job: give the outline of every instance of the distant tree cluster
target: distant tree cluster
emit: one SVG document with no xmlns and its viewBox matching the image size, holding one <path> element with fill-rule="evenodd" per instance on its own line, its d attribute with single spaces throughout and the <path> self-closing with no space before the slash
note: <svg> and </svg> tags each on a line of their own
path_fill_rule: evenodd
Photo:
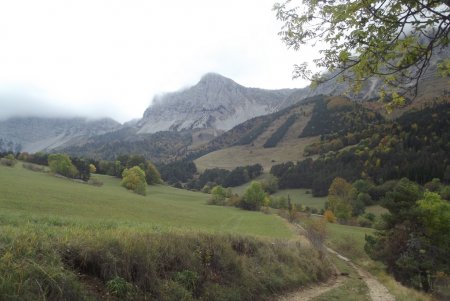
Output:
<svg viewBox="0 0 450 301">
<path fill-rule="evenodd" d="M 185 155 L 187 151 L 187 147 L 192 143 L 192 138 L 190 134 L 185 132 L 167 131 L 159 132 L 151 134 L 142 134 L 136 135 L 133 129 L 129 128 L 125 128 L 112 132 L 97 136 L 81 146 L 71 146 L 62 150 L 73 156 L 83 156 L 91 158 L 99 158 L 110 161 L 115 161 L 122 154 L 129 156 L 133 154 L 138 154 L 153 162 L 163 162 L 181 157 Z"/>
<path fill-rule="evenodd" d="M 113 161 L 100 160 L 96 165 L 97 173 L 109 175 L 121 178 L 124 170 L 131 167 L 137 166 L 143 170 L 145 174 L 147 184 L 151 185 L 154 184 L 158 184 L 162 183 L 161 177 L 158 170 L 155 166 L 150 160 L 146 160 L 144 156 L 140 155 L 120 155 Z"/>
<path fill-rule="evenodd" d="M 193 178 L 197 171 L 196 166 L 193 161 L 185 160 L 179 160 L 181 161 L 170 162 L 172 163 L 160 164 L 158 165 L 158 169 L 161 174 L 162 179 L 166 182 L 170 184 L 177 184 L 181 185 L 181 183 L 185 183 Z"/>
<path fill-rule="evenodd" d="M 270 118 L 257 127 L 253 128 L 253 129 L 238 140 L 235 144 L 236 145 L 247 145 L 252 143 L 257 138 L 269 127 L 273 120 L 274 119 Z"/>
<path fill-rule="evenodd" d="M 287 120 L 274 132 L 264 144 L 263 147 L 265 148 L 276 147 L 278 143 L 285 135 L 289 129 L 294 123 L 298 118 L 298 114 L 294 114 L 290 116 L 289 116 Z"/>
<path fill-rule="evenodd" d="M 246 183 L 262 174 L 263 169 L 260 164 L 251 165 L 242 167 L 237 167 L 231 171 L 225 169 L 215 168 L 211 169 L 207 169 L 196 179 L 194 179 L 188 183 L 188 188 L 200 190 L 207 186 L 211 188 L 217 185 L 220 185 L 224 187 L 235 187 Z"/>
<path fill-rule="evenodd" d="M 336 97 L 326 98 L 325 97 L 317 99 L 310 120 L 303 130 L 299 137 L 305 137 L 322 135 L 324 138 L 331 134 L 345 135 L 350 132 L 359 132 L 367 128 L 372 125 L 381 123 L 385 120 L 380 114 L 365 108 L 361 105 L 343 97 Z"/>
</svg>

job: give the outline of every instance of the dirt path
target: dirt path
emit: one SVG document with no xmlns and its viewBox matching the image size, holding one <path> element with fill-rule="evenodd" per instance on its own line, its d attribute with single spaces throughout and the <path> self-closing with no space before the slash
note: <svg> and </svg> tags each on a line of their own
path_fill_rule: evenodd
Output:
<svg viewBox="0 0 450 301">
<path fill-rule="evenodd" d="M 395 301 L 395 297 L 389 292 L 387 288 L 368 272 L 360 268 L 350 261 L 351 260 L 343 256 L 334 250 L 327 247 L 327 251 L 342 260 L 346 262 L 355 269 L 361 278 L 366 284 L 369 290 L 369 295 L 372 301 Z M 284 296 L 276 300 L 278 301 L 307 301 L 323 294 L 328 291 L 341 286 L 345 282 L 345 278 L 337 271 L 336 276 L 331 279 L 327 282 L 307 288 L 298 291 Z M 299 225 L 295 226 L 302 231 L 306 230 Z"/>
<path fill-rule="evenodd" d="M 366 284 L 369 289 L 369 294 L 372 300 L 373 301 L 395 301 L 395 297 L 391 294 L 390 293 L 386 287 L 381 283 L 372 275 L 368 272 L 358 267 L 354 264 L 351 261 L 349 264 L 357 271 L 360 276 L 366 283 Z"/>
<path fill-rule="evenodd" d="M 333 250 L 327 247 L 327 251 L 335 255 L 340 259 L 347 262 L 351 266 L 355 269 L 361 278 L 366 284 L 369 290 L 369 294 L 372 300 L 373 301 L 395 301 L 395 298 L 382 283 L 381 283 L 372 275 L 368 272 L 360 268 L 350 261 L 352 260 L 345 257 Z"/>
<path fill-rule="evenodd" d="M 344 277 L 339 275 L 339 276 L 335 277 L 324 283 L 310 287 L 307 287 L 279 298 L 277 301 L 307 301 L 319 296 L 329 291 L 342 285 L 345 281 Z"/>
</svg>

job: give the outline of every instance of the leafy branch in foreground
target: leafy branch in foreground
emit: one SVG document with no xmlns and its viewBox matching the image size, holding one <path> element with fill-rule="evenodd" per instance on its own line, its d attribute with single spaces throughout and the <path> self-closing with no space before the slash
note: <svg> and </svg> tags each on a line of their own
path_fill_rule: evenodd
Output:
<svg viewBox="0 0 450 301">
<path fill-rule="evenodd" d="M 373 76 L 381 78 L 384 84 L 381 94 L 382 99 L 388 92 L 392 98 L 391 104 L 402 104 L 406 93 L 416 96 L 419 82 L 430 65 L 432 54 L 449 45 L 450 25 L 450 1 L 426 0 L 337 0 L 331 1 L 303 0 L 301 5 L 295 6 L 294 2 L 300 1 L 285 0 L 284 2 L 275 4 L 274 8 L 277 18 L 284 23 L 280 35 L 287 46 L 296 50 L 309 43 L 316 46 L 316 43 L 325 44 L 325 48 L 319 51 L 321 57 L 313 61 L 318 69 L 325 69 L 330 73 L 324 74 L 310 70 L 306 62 L 295 66 L 294 73 L 295 78 L 301 77 L 311 81 L 315 85 L 337 78 L 352 81 L 352 89 L 356 92 L 361 89 L 363 82 Z M 450 71 L 450 59 L 446 58 L 438 66 L 439 73 L 445 77 Z"/>
</svg>

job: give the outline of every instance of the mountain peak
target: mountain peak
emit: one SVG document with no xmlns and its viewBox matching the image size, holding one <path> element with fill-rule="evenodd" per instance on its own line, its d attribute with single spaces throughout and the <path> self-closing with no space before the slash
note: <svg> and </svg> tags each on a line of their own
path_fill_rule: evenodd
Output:
<svg viewBox="0 0 450 301">
<path fill-rule="evenodd" d="M 139 133 L 151 133 L 170 130 L 210 129 L 223 131 L 228 130 L 236 125 L 254 117 L 271 113 L 279 108 L 281 103 L 294 91 L 288 90 L 264 90 L 245 87 L 217 73 L 206 73 L 195 86 L 176 92 L 167 93 L 158 98 L 157 105 L 150 106 L 145 112 L 143 117 L 138 123 Z"/>
<path fill-rule="evenodd" d="M 232 83 L 236 84 L 234 81 L 217 73 L 210 72 L 203 75 L 199 82 L 199 84 L 208 84 L 227 83 Z"/>
</svg>

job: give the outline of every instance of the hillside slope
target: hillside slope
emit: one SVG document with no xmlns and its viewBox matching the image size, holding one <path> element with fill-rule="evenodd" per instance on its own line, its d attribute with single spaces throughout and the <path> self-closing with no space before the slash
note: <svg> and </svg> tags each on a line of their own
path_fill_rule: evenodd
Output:
<svg viewBox="0 0 450 301">
<path fill-rule="evenodd" d="M 302 159 L 305 146 L 318 140 L 318 137 L 298 138 L 309 121 L 313 110 L 315 101 L 325 96 L 318 96 L 296 105 L 289 107 L 278 112 L 250 120 L 236 127 L 210 142 L 200 150 L 192 151 L 193 156 L 204 153 L 207 153 L 194 161 L 199 170 L 216 167 L 228 169 L 232 169 L 238 166 L 244 166 L 258 163 L 262 165 L 265 170 L 269 170 L 272 165 L 282 162 Z M 287 129 L 277 137 L 274 137 L 280 127 L 282 127 L 290 117 L 295 120 L 288 125 Z M 271 138 L 277 141 L 273 147 L 265 147 L 266 142 Z"/>
</svg>

